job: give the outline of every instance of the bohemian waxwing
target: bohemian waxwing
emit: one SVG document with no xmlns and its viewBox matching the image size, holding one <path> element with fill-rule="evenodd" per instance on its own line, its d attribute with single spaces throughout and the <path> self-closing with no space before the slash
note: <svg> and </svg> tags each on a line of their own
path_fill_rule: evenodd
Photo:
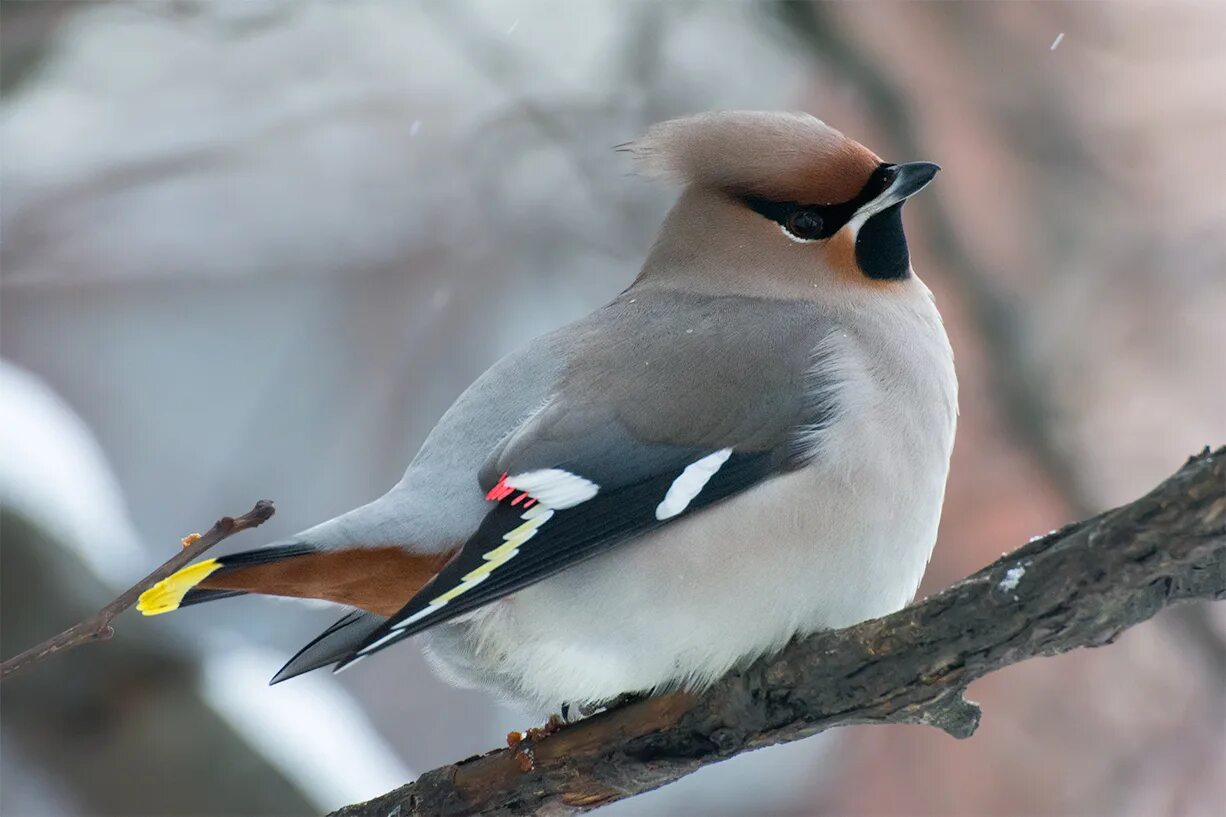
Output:
<svg viewBox="0 0 1226 817">
<path fill-rule="evenodd" d="M 645 175 L 674 179 L 685 187 L 633 284 L 608 305 L 499 361 L 462 394 L 430 434 L 400 482 L 381 498 L 303 532 L 287 543 L 191 565 L 142 595 L 139 608 L 152 615 L 199 602 L 250 593 L 322 599 L 356 607 L 302 650 L 274 677 L 274 683 L 325 665 L 342 667 L 420 632 L 432 663 L 449 679 L 548 707 L 604 702 L 625 693 L 701 686 L 803 634 L 888 614 L 912 600 L 934 545 L 955 429 L 956 385 L 951 349 L 930 292 L 911 269 L 901 218 L 902 203 L 930 182 L 939 167 L 923 162 L 893 165 L 810 115 L 724 111 L 664 122 L 629 147 Z"/>
</svg>

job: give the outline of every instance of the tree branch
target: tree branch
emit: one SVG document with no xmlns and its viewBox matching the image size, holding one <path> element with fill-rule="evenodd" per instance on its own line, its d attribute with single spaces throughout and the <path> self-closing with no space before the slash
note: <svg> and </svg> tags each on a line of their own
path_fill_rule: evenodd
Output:
<svg viewBox="0 0 1226 817">
<path fill-rule="evenodd" d="M 872 723 L 924 723 L 962 739 L 971 735 L 979 724 L 979 708 L 962 696 L 967 685 L 979 677 L 1025 659 L 1110 643 L 1124 630 L 1178 601 L 1226 598 L 1226 448 L 1200 454 L 1146 496 L 1130 504 L 1040 537 L 946 590 L 893 615 L 793 642 L 779 655 L 730 674 L 701 696 L 683 693 L 648 698 L 597 715 L 513 750 L 503 749 L 428 772 L 415 782 L 367 802 L 341 808 L 332 817 L 565 814 L 586 810 L 665 785 L 701 767 L 756 748 L 800 739 L 837 726 Z M 521 770 L 526 748 L 532 768 Z"/>
<path fill-rule="evenodd" d="M 196 559 L 209 549 L 232 535 L 260 525 L 271 517 L 275 511 L 272 501 L 262 499 L 247 513 L 236 518 L 222 517 L 203 535 L 186 537 L 183 549 L 92 616 L 34 647 L 0 664 L 0 682 L 19 671 L 42 661 L 57 653 L 92 642 L 106 640 L 114 634 L 111 624 L 114 618 L 136 603 L 141 593 Z"/>
</svg>

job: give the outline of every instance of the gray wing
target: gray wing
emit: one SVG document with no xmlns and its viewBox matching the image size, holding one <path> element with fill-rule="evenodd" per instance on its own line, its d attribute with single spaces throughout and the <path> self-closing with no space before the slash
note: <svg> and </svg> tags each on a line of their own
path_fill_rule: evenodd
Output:
<svg viewBox="0 0 1226 817">
<path fill-rule="evenodd" d="M 551 399 L 494 449 L 480 473 L 487 511 L 478 530 L 433 581 L 365 641 L 349 660 L 370 654 L 408 636 L 532 584 L 575 563 L 799 466 L 813 450 L 797 448 L 797 436 L 831 425 L 837 413 L 837 386 L 830 363 L 813 357 L 831 328 L 814 305 L 741 298 L 711 298 L 667 292 L 648 294 L 631 291 L 570 337 L 574 346 Z"/>
<path fill-rule="evenodd" d="M 535 339 L 491 366 L 458 397 L 427 437 L 402 478 L 387 494 L 372 502 L 298 534 L 294 539 L 321 547 L 367 546 L 377 544 L 397 544 L 414 551 L 439 552 L 451 549 L 474 534 L 488 509 L 476 477 L 491 451 L 554 393 L 575 335 L 584 331 L 585 319 Z"/>
</svg>

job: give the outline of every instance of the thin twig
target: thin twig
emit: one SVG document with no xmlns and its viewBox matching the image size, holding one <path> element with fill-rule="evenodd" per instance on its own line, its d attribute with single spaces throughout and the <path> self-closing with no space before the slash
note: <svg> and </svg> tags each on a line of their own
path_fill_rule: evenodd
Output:
<svg viewBox="0 0 1226 817">
<path fill-rule="evenodd" d="M 0 664 L 0 681 L 53 655 L 91 642 L 107 640 L 113 635 L 112 620 L 136 603 L 140 595 L 159 581 L 171 575 L 194 560 L 215 545 L 235 534 L 260 525 L 271 517 L 275 511 L 272 501 L 260 500 L 247 514 L 234 518 L 227 516 L 220 519 L 204 534 L 195 539 L 188 537 L 183 548 L 171 558 L 93 615 L 55 636 Z"/>
</svg>

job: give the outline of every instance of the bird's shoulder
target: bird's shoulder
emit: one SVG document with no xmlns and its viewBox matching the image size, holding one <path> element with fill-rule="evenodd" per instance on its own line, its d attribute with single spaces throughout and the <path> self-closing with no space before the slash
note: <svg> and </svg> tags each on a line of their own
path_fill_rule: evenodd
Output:
<svg viewBox="0 0 1226 817">
<path fill-rule="evenodd" d="M 619 480 L 696 453 L 717 451 L 774 452 L 785 459 L 798 436 L 830 423 L 837 408 L 837 367 L 830 362 L 832 324 L 815 305 L 739 297 L 717 297 L 658 290 L 642 292 L 631 290 L 578 326 L 569 337 L 567 360 L 548 399 L 504 440 L 482 469 L 481 484 L 493 483 L 502 473 L 581 463 L 602 472 L 613 470 Z"/>
</svg>

